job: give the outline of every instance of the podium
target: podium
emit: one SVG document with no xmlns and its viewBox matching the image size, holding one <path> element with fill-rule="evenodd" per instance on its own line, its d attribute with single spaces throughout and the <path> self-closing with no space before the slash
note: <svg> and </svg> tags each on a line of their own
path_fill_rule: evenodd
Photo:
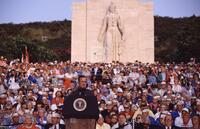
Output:
<svg viewBox="0 0 200 129">
<path fill-rule="evenodd" d="M 70 119 L 65 119 L 65 129 L 96 129 L 96 120 L 94 119 L 83 119 L 69 118 Z"/>
<path fill-rule="evenodd" d="M 64 111 L 65 125 L 65 129 L 95 129 L 96 127 L 96 120 L 97 120 L 99 115 L 99 111 L 98 106 L 97 99 L 91 92 L 91 91 L 86 90 L 84 91 L 76 91 L 70 95 L 65 97 L 64 106 Z"/>
</svg>

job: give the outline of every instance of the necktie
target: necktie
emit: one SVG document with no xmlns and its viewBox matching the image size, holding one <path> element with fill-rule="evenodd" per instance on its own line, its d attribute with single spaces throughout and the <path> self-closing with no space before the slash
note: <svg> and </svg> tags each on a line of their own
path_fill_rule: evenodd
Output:
<svg viewBox="0 0 200 129">
<path fill-rule="evenodd" d="M 58 129 L 57 128 L 55 124 L 54 129 Z"/>
</svg>

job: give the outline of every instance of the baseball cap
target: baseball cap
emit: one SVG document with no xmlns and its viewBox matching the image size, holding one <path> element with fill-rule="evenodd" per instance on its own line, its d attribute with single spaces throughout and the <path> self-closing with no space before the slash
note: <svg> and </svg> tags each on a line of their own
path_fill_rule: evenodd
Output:
<svg viewBox="0 0 200 129">
<path fill-rule="evenodd" d="M 55 112 L 53 112 L 52 115 L 52 117 L 60 117 L 60 114 L 59 114 Z"/>
<path fill-rule="evenodd" d="M 188 113 L 189 113 L 189 109 L 187 108 L 183 108 L 182 112 L 185 111 Z"/>
</svg>

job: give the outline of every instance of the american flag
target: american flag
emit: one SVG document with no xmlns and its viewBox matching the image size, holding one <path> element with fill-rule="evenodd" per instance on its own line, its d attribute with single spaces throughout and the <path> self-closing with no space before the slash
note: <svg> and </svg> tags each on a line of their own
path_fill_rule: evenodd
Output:
<svg viewBox="0 0 200 129">
<path fill-rule="evenodd" d="M 25 46 L 25 63 L 29 63 L 29 54 L 27 48 L 27 46 Z"/>
<path fill-rule="evenodd" d="M 24 53 L 22 51 L 21 63 L 24 63 Z"/>
</svg>

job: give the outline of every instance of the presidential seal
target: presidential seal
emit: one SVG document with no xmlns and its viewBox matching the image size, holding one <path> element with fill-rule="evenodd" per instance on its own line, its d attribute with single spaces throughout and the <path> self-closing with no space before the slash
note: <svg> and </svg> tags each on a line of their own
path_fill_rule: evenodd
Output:
<svg viewBox="0 0 200 129">
<path fill-rule="evenodd" d="M 77 111 L 84 111 L 86 109 L 87 105 L 86 101 L 82 98 L 77 98 L 73 103 L 73 108 Z"/>
</svg>

